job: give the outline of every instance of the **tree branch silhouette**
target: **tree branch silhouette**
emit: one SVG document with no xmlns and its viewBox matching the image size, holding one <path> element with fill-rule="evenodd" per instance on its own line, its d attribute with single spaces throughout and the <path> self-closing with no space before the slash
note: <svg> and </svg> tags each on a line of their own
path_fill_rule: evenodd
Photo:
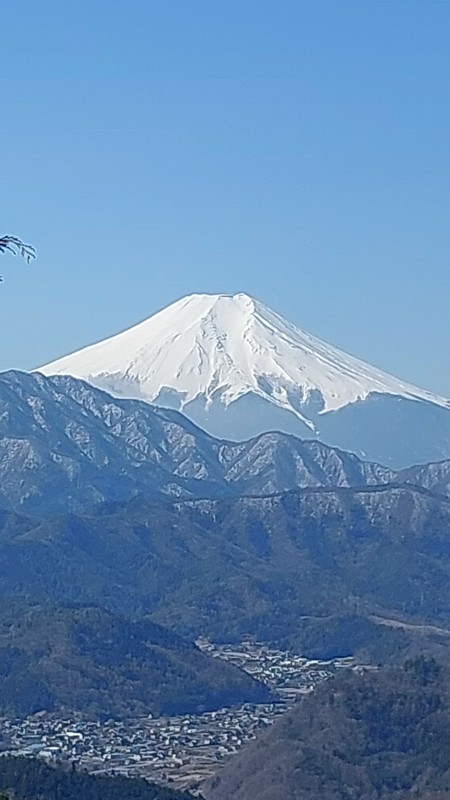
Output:
<svg viewBox="0 0 450 800">
<path fill-rule="evenodd" d="M 24 242 L 17 237 L 9 235 L 0 236 L 0 253 L 10 252 L 14 255 L 19 255 L 29 263 L 33 259 L 36 257 L 36 252 L 34 247 Z M 0 275 L 0 281 L 2 281 L 2 277 Z"/>
</svg>

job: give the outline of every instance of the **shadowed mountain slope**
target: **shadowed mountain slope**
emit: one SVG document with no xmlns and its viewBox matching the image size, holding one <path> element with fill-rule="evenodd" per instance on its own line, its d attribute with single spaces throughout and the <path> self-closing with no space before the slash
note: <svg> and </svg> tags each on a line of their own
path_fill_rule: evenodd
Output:
<svg viewBox="0 0 450 800">
<path fill-rule="evenodd" d="M 267 690 L 243 672 L 202 653 L 193 645 L 149 620 L 132 621 L 98 608 L 58 608 L 32 606 L 19 601 L 2 601 L 0 616 L 0 707 L 3 713 L 15 716 L 32 714 L 41 710 L 79 712 L 96 718 L 192 713 L 247 702 L 262 702 L 270 698 Z"/>
<path fill-rule="evenodd" d="M 61 766 L 50 766 L 40 760 L 23 757 L 4 757 L 0 758 L 0 789 L 16 800 L 93 800 L 193 800 L 193 796 L 189 793 L 155 785 L 143 779 L 131 779 L 122 777 L 96 776 L 74 771 Z"/>
<path fill-rule="evenodd" d="M 89 515 L 71 515 L 39 522 L 4 513 L 0 521 L 0 596 L 20 594 L 35 599 L 98 604 L 120 613 L 152 615 L 152 619 L 191 637 L 201 633 L 228 639 L 248 633 L 273 641 L 295 636 L 303 616 L 321 617 L 343 613 L 406 615 L 416 619 L 427 618 L 450 625 L 450 500 L 413 486 L 391 486 L 356 489 L 306 489 L 262 498 L 250 497 L 151 503 L 141 498 L 100 507 Z"/>
<path fill-rule="evenodd" d="M 450 710 L 447 672 L 440 671 L 435 662 L 419 659 L 407 664 L 404 670 L 371 673 L 342 675 L 323 684 L 274 723 L 272 728 L 247 745 L 235 756 L 231 758 L 205 791 L 208 800 L 284 800 L 410 800 L 446 800 L 450 795 Z"/>
</svg>

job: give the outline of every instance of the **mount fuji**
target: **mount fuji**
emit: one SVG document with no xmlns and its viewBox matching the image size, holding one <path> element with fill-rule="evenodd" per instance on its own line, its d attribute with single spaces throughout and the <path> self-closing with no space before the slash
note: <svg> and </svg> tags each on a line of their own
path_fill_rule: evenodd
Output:
<svg viewBox="0 0 450 800">
<path fill-rule="evenodd" d="M 217 437 L 237 440 L 246 439 L 268 430 L 279 430 L 305 438 L 317 438 L 329 444 L 356 452 L 359 456 L 399 468 L 418 462 L 438 460 L 450 457 L 450 401 L 387 374 L 301 330 L 260 302 L 242 293 L 234 295 L 195 294 L 183 298 L 130 329 L 39 368 L 44 375 L 66 374 L 83 379 L 115 396 L 137 399 L 179 410 L 205 430 Z"/>
</svg>

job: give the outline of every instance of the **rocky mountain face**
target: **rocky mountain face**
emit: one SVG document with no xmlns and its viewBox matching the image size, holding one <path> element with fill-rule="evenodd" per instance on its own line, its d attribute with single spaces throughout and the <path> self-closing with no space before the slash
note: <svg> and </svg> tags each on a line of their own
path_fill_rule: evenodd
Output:
<svg viewBox="0 0 450 800">
<path fill-rule="evenodd" d="M 27 513 L 52 513 L 83 509 L 100 502 L 127 499 L 139 494 L 151 497 L 191 497 L 233 494 L 266 494 L 302 486 L 362 486 L 392 480 L 395 473 L 378 465 L 360 461 L 356 456 L 331 448 L 316 441 L 302 441 L 284 434 L 268 433 L 247 442 L 228 442 L 213 439 L 176 411 L 159 408 L 140 401 L 117 399 L 79 380 L 62 376 L 49 378 L 36 374 L 9 372 L 0 374 L 0 507 L 21 510 Z"/>
<path fill-rule="evenodd" d="M 361 460 L 353 454 L 325 445 L 317 440 L 302 440 L 286 434 L 274 432 L 261 435 L 244 443 L 222 443 L 219 455 L 225 466 L 227 485 L 241 494 L 270 494 L 295 489 L 315 486 L 320 487 L 353 486 L 357 487 L 387 483 L 397 479 L 396 472 L 377 464 Z"/>
<path fill-rule="evenodd" d="M 450 401 L 400 380 L 347 354 L 294 326 L 262 303 L 242 293 L 235 295 L 192 295 L 182 299 L 131 329 L 39 368 L 45 375 L 66 374 L 83 379 L 117 396 L 136 398 L 179 410 L 215 437 L 243 440 L 271 430 L 278 430 L 305 438 L 314 438 L 356 453 L 362 457 L 397 468 L 417 463 L 450 457 Z"/>
<path fill-rule="evenodd" d="M 196 494 L 195 486 L 202 484 L 202 491 L 216 493 L 220 477 L 209 463 L 209 449 L 202 447 L 204 439 L 197 430 L 180 416 L 139 403 L 121 403 L 81 382 L 68 378 L 46 379 L 42 376 L 11 372 L 0 375 L 0 506 L 9 507 L 19 505 L 31 510 L 43 510 L 48 503 L 50 508 L 63 510 L 108 499 L 128 497 L 137 492 L 149 494 Z"/>
<path fill-rule="evenodd" d="M 450 496 L 450 460 L 446 460 L 439 462 L 434 462 L 427 464 L 414 466 L 408 469 L 400 471 L 397 475 L 398 481 L 422 486 L 434 492 Z"/>
</svg>

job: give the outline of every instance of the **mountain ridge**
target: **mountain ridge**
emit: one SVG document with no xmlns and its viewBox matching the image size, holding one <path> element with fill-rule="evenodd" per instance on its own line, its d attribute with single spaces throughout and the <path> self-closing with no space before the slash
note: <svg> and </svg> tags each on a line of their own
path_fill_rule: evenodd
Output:
<svg viewBox="0 0 450 800">
<path fill-rule="evenodd" d="M 292 643 L 302 636 L 304 618 L 356 614 L 420 622 L 425 619 L 443 627 L 450 625 L 450 553 L 447 540 L 450 529 L 450 498 L 440 498 L 423 489 L 407 486 L 325 490 L 305 489 L 264 497 L 152 501 L 138 496 L 130 501 L 91 509 L 89 513 L 36 520 L 5 513 L 0 516 L 0 597 L 15 595 L 35 600 L 101 606 L 133 617 L 151 614 L 152 620 L 191 639 L 201 634 L 229 642 L 248 634 L 263 640 Z"/>
<path fill-rule="evenodd" d="M 12 371 L 0 374 L 0 506 L 28 513 L 67 511 L 117 499 L 126 499 L 140 493 L 152 496 L 209 496 L 282 490 L 299 485 L 322 485 L 379 483 L 393 479 L 392 471 L 316 441 L 303 441 L 282 433 L 265 433 L 247 442 L 230 442 L 214 439 L 176 411 L 164 409 L 136 400 L 117 399 L 82 381 L 66 376 L 49 377 Z"/>
<path fill-rule="evenodd" d="M 244 442 L 216 440 L 177 411 L 162 408 L 140 401 L 115 398 L 83 381 L 66 376 L 46 376 L 11 371 L 0 375 L 0 507 L 33 515 L 83 511 L 97 504 L 130 499 L 139 494 L 153 499 L 270 495 L 302 487 L 372 486 L 396 483 L 423 486 L 438 494 L 450 496 L 450 459 L 400 470 L 390 469 L 314 439 L 302 440 L 290 434 L 266 432 Z"/>
</svg>

